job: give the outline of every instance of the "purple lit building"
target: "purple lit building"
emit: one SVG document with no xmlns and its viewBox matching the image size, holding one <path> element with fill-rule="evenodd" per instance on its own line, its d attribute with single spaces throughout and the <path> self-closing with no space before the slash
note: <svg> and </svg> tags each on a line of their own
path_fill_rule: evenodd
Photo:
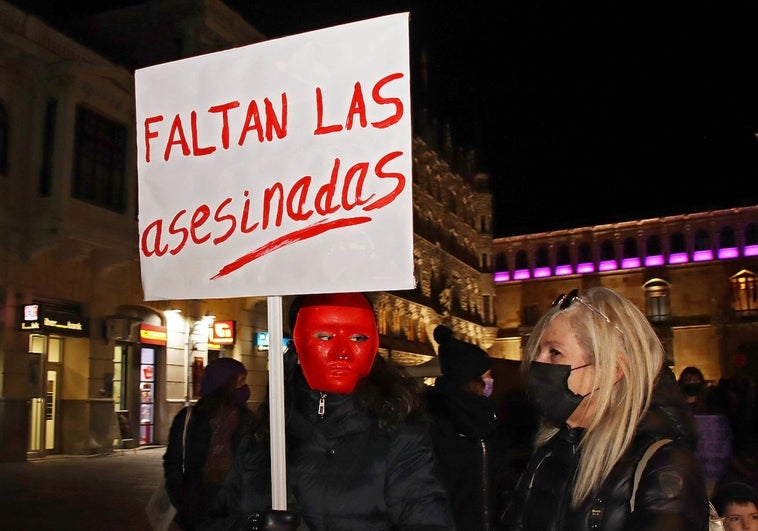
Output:
<svg viewBox="0 0 758 531">
<path fill-rule="evenodd" d="M 677 375 L 688 364 L 700 367 L 707 379 L 714 382 L 723 377 L 746 374 L 758 379 L 758 295 L 756 279 L 758 268 L 758 205 L 499 238 L 493 242 L 498 337 L 490 351 L 490 356 L 508 359 L 520 359 L 522 347 L 538 317 L 547 309 L 555 296 L 570 289 L 601 285 L 617 290 L 638 304 L 653 324 L 667 351 L 670 364 Z"/>
</svg>

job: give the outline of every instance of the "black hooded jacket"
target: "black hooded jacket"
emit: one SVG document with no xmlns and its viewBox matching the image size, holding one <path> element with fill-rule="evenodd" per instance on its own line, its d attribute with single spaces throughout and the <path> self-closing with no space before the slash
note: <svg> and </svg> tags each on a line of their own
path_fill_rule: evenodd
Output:
<svg viewBox="0 0 758 531">
<path fill-rule="evenodd" d="M 310 531 L 375 531 L 402 530 L 431 531 L 452 530 L 454 526 L 445 491 L 433 453 L 427 424 L 409 421 L 396 396 L 396 377 L 381 369 L 387 362 L 378 355 L 368 377 L 361 381 L 354 394 L 322 394 L 309 388 L 299 367 L 291 363 L 292 354 L 288 349 L 285 382 L 285 415 L 287 480 L 289 500 L 288 509 L 301 515 L 304 523 Z M 271 480 L 269 440 L 260 430 L 257 437 L 248 437 L 238 453 L 239 457 L 221 493 L 215 519 L 206 522 L 200 529 L 237 529 L 250 513 L 271 508 Z M 319 401 L 324 398 L 324 414 L 319 416 Z"/>
<path fill-rule="evenodd" d="M 651 406 L 641 420 L 632 443 L 595 494 L 574 511 L 570 507 L 571 493 L 584 429 L 565 426 L 546 444 L 536 449 L 518 483 L 515 494 L 499 522 L 497 530 L 564 531 L 595 530 L 618 531 L 707 531 L 709 511 L 705 477 L 695 454 L 696 440 L 696 425 L 670 370 L 666 366 L 657 377 Z M 641 478 L 635 499 L 636 509 L 631 513 L 630 502 L 634 475 L 638 462 L 649 445 L 658 439 L 672 439 L 671 443 L 660 448 L 647 463 Z"/>
<path fill-rule="evenodd" d="M 173 505 L 178 509 L 175 519 L 183 530 L 194 530 L 197 522 L 205 518 L 209 503 L 219 486 L 210 484 L 203 479 L 204 466 L 210 449 L 212 430 L 208 411 L 195 404 L 192 409 L 187 426 L 186 442 L 184 439 L 185 419 L 190 407 L 185 407 L 177 413 L 170 428 L 168 445 L 163 460 L 166 488 Z M 239 425 L 233 435 L 233 447 L 237 447 L 247 431 L 251 430 L 255 422 L 254 414 L 246 407 L 238 408 L 240 418 Z"/>
<path fill-rule="evenodd" d="M 456 529 L 471 531 L 486 531 L 493 529 L 496 518 L 501 514 L 503 496 L 507 493 L 509 480 L 508 456 L 509 446 L 505 431 L 501 427 L 493 404 L 489 398 L 462 390 L 456 382 L 443 376 L 437 378 L 436 385 L 427 389 L 426 399 L 428 410 L 433 419 L 432 435 L 436 456 L 442 470 L 456 524 Z"/>
</svg>

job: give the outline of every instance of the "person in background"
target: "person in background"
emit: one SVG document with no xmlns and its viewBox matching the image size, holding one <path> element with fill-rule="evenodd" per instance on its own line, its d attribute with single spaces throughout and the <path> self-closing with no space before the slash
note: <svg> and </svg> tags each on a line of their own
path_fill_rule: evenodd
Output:
<svg viewBox="0 0 758 531">
<path fill-rule="evenodd" d="M 693 414 L 697 428 L 698 440 L 696 454 L 703 466 L 706 476 L 708 492 L 712 491 L 714 486 L 728 471 L 732 456 L 733 442 L 733 427 L 725 409 L 720 408 L 715 398 L 714 392 L 709 388 L 702 372 L 698 367 L 688 366 L 681 371 L 678 383 Z"/>
<path fill-rule="evenodd" d="M 728 415 L 734 432 L 732 453 L 728 469 L 724 475 L 720 478 L 719 483 L 724 482 L 737 481 L 746 483 L 758 490 L 758 421 L 756 421 L 757 400 L 756 385 L 754 379 L 743 374 L 729 378 L 720 378 L 718 387 L 719 393 Z"/>
<path fill-rule="evenodd" d="M 265 431 L 256 432 L 244 444 L 220 495 L 213 516 L 202 529 L 251 529 L 282 530 L 296 529 L 298 516 L 310 531 L 438 531 L 455 529 L 446 494 L 434 456 L 428 425 L 425 421 L 420 384 L 405 375 L 395 363 L 378 355 L 379 337 L 375 316 L 370 300 L 362 293 L 300 295 L 292 303 L 289 314 L 293 340 L 286 350 L 284 363 L 285 417 L 287 485 L 290 498 L 286 510 L 272 510 L 271 489 L 270 443 Z M 263 403 L 264 416 L 269 410 Z"/>
<path fill-rule="evenodd" d="M 524 350 L 527 396 L 541 418 L 534 451 L 497 526 L 497 530 L 630 530 L 707 531 L 709 512 L 705 475 L 695 454 L 696 426 L 672 372 L 665 363 L 662 345 L 644 314 L 629 300 L 606 287 L 592 287 L 580 293 L 578 289 L 559 296 L 535 326 Z M 667 440 L 640 469 L 641 475 L 634 497 L 636 467 L 647 449 L 658 440 Z"/>
<path fill-rule="evenodd" d="M 730 460 L 729 465 L 726 471 L 716 484 L 716 488 L 725 483 L 738 482 L 746 483 L 754 489 L 758 489 L 758 436 L 753 435 L 748 438 L 743 438 L 735 441 L 735 447 Z"/>
<path fill-rule="evenodd" d="M 711 414 L 716 406 L 710 398 L 711 391 L 702 372 L 699 368 L 692 366 L 687 366 L 681 372 L 678 381 L 680 387 L 693 414 Z"/>
<path fill-rule="evenodd" d="M 758 492 L 747 484 L 739 482 L 732 482 L 721 485 L 714 490 L 711 500 L 719 516 L 723 518 L 725 531 L 758 531 Z"/>
<path fill-rule="evenodd" d="M 432 334 L 438 345 L 438 353 L 442 375 L 436 379 L 435 385 L 427 388 L 426 399 L 428 411 L 434 420 L 432 434 L 436 456 L 443 474 L 457 529 L 471 531 L 490 531 L 502 509 L 500 500 L 507 490 L 508 454 L 508 441 L 499 424 L 495 406 L 490 398 L 494 382 L 491 371 L 491 361 L 486 352 L 477 346 L 454 338 L 452 329 L 444 325 L 437 325 Z"/>
<path fill-rule="evenodd" d="M 223 357 L 211 361 L 203 372 L 200 389 L 201 397 L 194 406 L 188 406 L 179 411 L 174 418 L 170 429 L 168 446 L 163 457 L 163 464 L 167 490 L 172 503 L 178 509 L 174 520 L 183 530 L 194 530 L 200 520 L 204 519 L 210 502 L 221 486 L 232 464 L 235 450 L 243 434 L 254 426 L 255 416 L 247 406 L 250 390 L 246 383 L 247 371 L 244 365 L 234 358 Z M 191 408 L 185 442 L 187 448 L 183 448 L 185 418 Z"/>
</svg>

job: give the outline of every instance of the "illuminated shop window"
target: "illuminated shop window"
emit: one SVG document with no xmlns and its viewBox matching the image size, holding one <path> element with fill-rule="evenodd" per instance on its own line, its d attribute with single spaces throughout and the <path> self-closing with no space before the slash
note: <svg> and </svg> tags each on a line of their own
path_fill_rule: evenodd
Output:
<svg viewBox="0 0 758 531">
<path fill-rule="evenodd" d="M 155 399 L 154 395 L 155 387 L 155 350 L 152 348 L 142 347 L 140 350 L 140 445 L 152 444 L 154 441 L 154 405 Z"/>
</svg>

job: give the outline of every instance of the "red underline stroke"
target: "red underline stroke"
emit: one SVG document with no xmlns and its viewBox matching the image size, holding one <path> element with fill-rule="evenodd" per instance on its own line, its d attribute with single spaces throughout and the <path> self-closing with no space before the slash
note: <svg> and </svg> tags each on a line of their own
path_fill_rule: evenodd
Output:
<svg viewBox="0 0 758 531">
<path fill-rule="evenodd" d="M 331 220 L 323 220 L 302 229 L 284 235 L 238 258 L 221 268 L 217 274 L 209 279 L 214 280 L 227 275 L 237 270 L 253 261 L 282 247 L 312 238 L 328 231 L 345 227 L 366 223 L 373 219 L 368 216 L 359 216 L 359 217 Z"/>
</svg>

